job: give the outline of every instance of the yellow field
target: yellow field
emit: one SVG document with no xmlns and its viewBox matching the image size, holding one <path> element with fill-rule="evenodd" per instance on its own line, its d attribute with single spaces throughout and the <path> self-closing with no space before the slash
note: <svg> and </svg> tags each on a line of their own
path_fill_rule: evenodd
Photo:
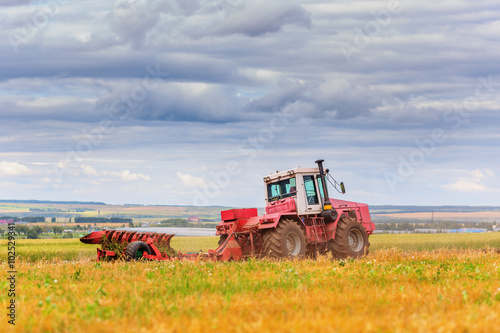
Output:
<svg viewBox="0 0 500 333">
<path fill-rule="evenodd" d="M 496 221 L 500 222 L 500 212 L 433 212 L 420 212 L 416 213 L 399 213 L 381 214 L 377 214 L 378 217 L 385 217 L 403 219 L 412 219 L 431 220 L 433 215 L 434 220 L 450 220 L 467 222 L 472 221 L 478 221 L 491 222 Z"/>
<path fill-rule="evenodd" d="M 62 261 L 57 255 L 48 260 L 18 263 L 17 298 L 18 306 L 15 331 L 3 318 L 0 328 L 7 327 L 8 332 L 279 332 L 496 332 L 500 321 L 500 254 L 491 248 L 500 248 L 500 232 L 480 235 L 413 235 L 416 239 L 399 235 L 377 235 L 370 237 L 372 251 L 367 257 L 357 260 L 337 261 L 325 256 L 315 260 L 287 261 L 250 260 L 245 262 L 214 263 L 210 262 L 133 262 L 95 263 L 87 257 L 95 254 L 95 247 L 77 243 L 73 240 L 57 241 L 44 240 L 27 242 L 18 248 L 19 252 L 40 251 L 58 247 L 80 255 L 82 259 Z M 210 247 L 217 238 L 179 238 L 173 247 Z M 8 300 L 6 292 L 0 294 L 0 303 L 5 310 Z M 430 242 L 431 251 L 410 249 L 426 247 L 425 242 Z M 7 282 L 2 278 L 0 285 L 2 290 L 7 290 Z M 8 269 L 3 262 L 0 267 L 4 273 Z M 463 249 L 470 246 L 481 249 Z"/>
</svg>

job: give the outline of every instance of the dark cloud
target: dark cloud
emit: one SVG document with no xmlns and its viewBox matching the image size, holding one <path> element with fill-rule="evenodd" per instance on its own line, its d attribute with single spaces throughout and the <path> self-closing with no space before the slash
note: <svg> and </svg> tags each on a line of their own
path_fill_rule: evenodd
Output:
<svg viewBox="0 0 500 333">
<path fill-rule="evenodd" d="M 115 6 L 112 13 L 112 28 L 122 43 L 128 43 L 130 42 L 133 48 L 138 48 L 142 46 L 149 30 L 155 26 L 159 19 L 159 14 L 150 2 L 143 2 L 138 0 L 136 1 L 118 1 Z"/>
<path fill-rule="evenodd" d="M 173 1 L 162 1 L 158 3 L 156 9 L 161 12 L 170 15 L 189 16 L 195 13 L 203 7 L 199 0 L 175 0 Z"/>
<path fill-rule="evenodd" d="M 21 6 L 29 4 L 38 1 L 36 0 L 0 0 L 0 6 L 7 6 L 5 7 L 14 6 Z"/>
<path fill-rule="evenodd" d="M 352 84 L 346 80 L 327 81 L 317 82 L 304 82 L 296 80 L 284 80 L 279 83 L 279 88 L 261 98 L 252 101 L 244 108 L 250 111 L 271 112 L 275 112 L 293 104 L 301 106 L 300 114 L 307 117 L 338 119 L 347 119 L 370 114 L 370 110 L 375 108 L 381 104 L 381 98 L 368 88 Z"/>
<path fill-rule="evenodd" d="M 252 37 L 256 37 L 270 33 L 275 33 L 279 31 L 286 25 L 295 25 L 307 28 L 311 28 L 311 15 L 304 9 L 300 6 L 284 6 L 266 3 L 258 0 L 242 10 L 233 12 L 213 29 L 207 32 L 208 35 L 215 35 L 222 36 L 236 34 L 240 34 Z"/>
<path fill-rule="evenodd" d="M 243 100 L 237 97 L 233 90 L 220 86 L 216 86 L 200 83 L 170 83 L 164 82 L 150 83 L 158 86 L 150 90 L 144 88 L 141 81 L 137 81 L 135 85 L 125 85 L 99 99 L 96 104 L 96 109 L 113 115 L 118 119 L 126 119 L 146 121 L 188 121 L 211 122 L 229 122 L 241 120 L 242 116 L 240 111 Z"/>
</svg>

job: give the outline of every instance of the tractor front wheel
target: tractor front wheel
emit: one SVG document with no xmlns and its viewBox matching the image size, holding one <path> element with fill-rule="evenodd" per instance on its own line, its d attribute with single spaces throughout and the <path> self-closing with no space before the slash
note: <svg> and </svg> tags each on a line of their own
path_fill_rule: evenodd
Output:
<svg viewBox="0 0 500 333">
<path fill-rule="evenodd" d="M 135 241 L 130 243 L 126 246 L 125 253 L 125 257 L 127 261 L 134 260 L 142 259 L 144 253 L 151 254 L 150 250 L 147 244 L 143 242 L 139 241 Z"/>
<path fill-rule="evenodd" d="M 283 220 L 278 223 L 276 228 L 268 231 L 264 234 L 263 241 L 263 256 L 276 259 L 283 258 L 296 258 L 301 257 L 305 254 L 306 244 L 304 233 L 298 224 L 292 220 Z"/>
<path fill-rule="evenodd" d="M 335 258 L 340 259 L 345 259 L 349 257 L 359 257 L 368 254 L 369 244 L 367 232 L 363 226 L 356 218 L 350 217 L 344 215 L 344 216 L 339 219 L 336 230 L 334 239 L 329 241 L 329 248 Z"/>
</svg>

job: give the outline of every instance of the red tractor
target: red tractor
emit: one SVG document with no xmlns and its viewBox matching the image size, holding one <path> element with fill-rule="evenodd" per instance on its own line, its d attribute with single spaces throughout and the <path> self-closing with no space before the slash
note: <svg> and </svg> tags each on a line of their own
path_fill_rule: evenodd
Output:
<svg viewBox="0 0 500 333">
<path fill-rule="evenodd" d="M 370 218 L 368 205 L 364 204 L 329 198 L 327 180 L 341 193 L 345 193 L 344 185 L 335 181 L 323 167 L 323 160 L 318 160 L 316 168 L 298 168 L 273 174 L 264 178 L 266 189 L 266 200 L 265 214 L 259 217 L 256 208 L 227 210 L 221 212 L 221 221 L 217 228 L 216 234 L 220 236 L 218 249 L 210 250 L 207 254 L 193 253 L 183 254 L 174 252 L 169 245 L 172 235 L 153 233 L 140 233 L 133 231 L 123 231 L 107 230 L 91 233 L 80 240 L 85 243 L 101 244 L 104 249 L 98 249 L 98 259 L 122 257 L 129 259 L 143 258 L 156 260 L 187 259 L 205 257 L 212 260 L 238 260 L 252 256 L 274 258 L 297 258 L 305 256 L 312 256 L 329 251 L 337 258 L 359 257 L 368 253 L 369 246 L 368 237 L 376 229 Z"/>
<path fill-rule="evenodd" d="M 242 250 L 242 256 L 253 255 L 272 258 L 299 257 L 306 255 L 313 255 L 330 250 L 335 258 L 357 257 L 368 253 L 369 244 L 368 237 L 376 229 L 370 218 L 368 205 L 329 198 L 327 184 L 327 179 L 339 192 L 346 193 L 343 183 L 338 184 L 329 174 L 329 170 L 323 168 L 323 160 L 317 160 L 317 168 L 298 168 L 273 174 L 264 178 L 266 189 L 266 206 L 264 215 L 258 216 L 257 209 L 235 209 L 220 212 L 222 221 L 217 227 L 217 235 L 220 235 L 219 245 L 224 245 L 234 234 L 234 239 Z"/>
</svg>

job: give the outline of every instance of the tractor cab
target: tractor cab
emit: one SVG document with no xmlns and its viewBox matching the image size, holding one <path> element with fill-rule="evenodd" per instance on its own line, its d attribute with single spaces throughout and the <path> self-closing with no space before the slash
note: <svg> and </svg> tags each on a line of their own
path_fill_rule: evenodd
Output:
<svg viewBox="0 0 500 333">
<path fill-rule="evenodd" d="M 300 215 L 319 214 L 324 210 L 325 197 L 324 182 L 323 182 L 318 168 L 303 168 L 299 167 L 297 168 L 272 174 L 264 178 L 266 189 L 266 212 L 268 207 L 272 207 L 293 200 L 294 212 Z"/>
<path fill-rule="evenodd" d="M 336 212 L 333 208 L 328 193 L 327 178 L 337 191 L 341 193 L 345 193 L 345 188 L 343 182 L 339 183 L 329 175 L 329 169 L 324 170 L 323 165 L 324 160 L 316 160 L 318 168 L 297 168 L 282 172 L 277 172 L 264 178 L 266 186 L 266 213 L 285 212 L 295 212 L 299 215 L 322 215 L 326 222 L 331 222 L 336 220 Z"/>
</svg>

